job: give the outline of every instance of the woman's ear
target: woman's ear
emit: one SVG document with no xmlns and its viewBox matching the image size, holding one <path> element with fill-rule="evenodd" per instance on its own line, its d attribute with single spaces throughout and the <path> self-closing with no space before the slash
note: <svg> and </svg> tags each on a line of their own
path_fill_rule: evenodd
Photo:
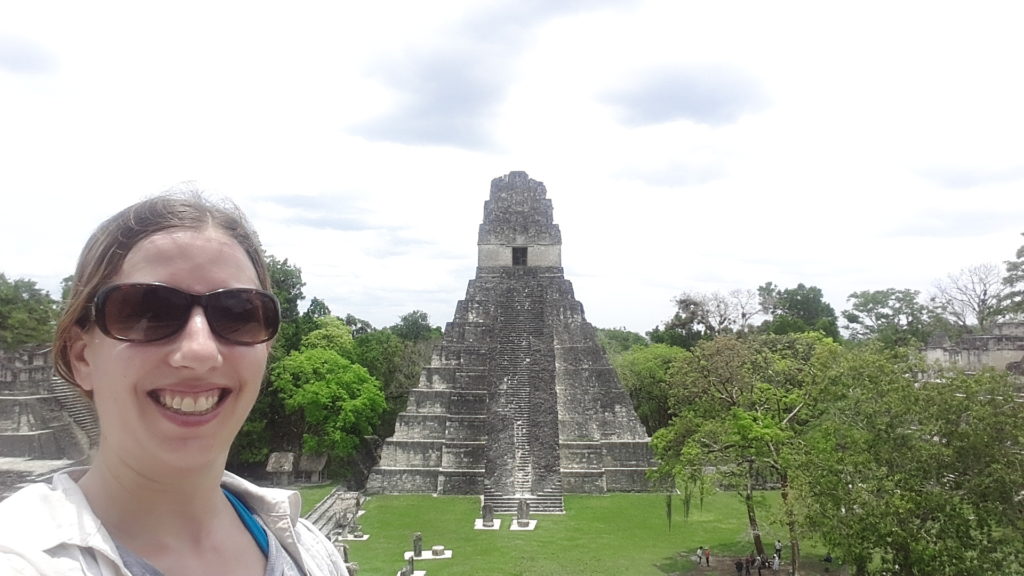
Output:
<svg viewBox="0 0 1024 576">
<path fill-rule="evenodd" d="M 80 328 L 76 326 L 73 331 L 69 346 L 69 358 L 73 374 L 77 383 L 83 390 L 92 391 L 93 387 L 92 374 L 92 368 L 89 358 L 88 350 L 89 344 L 89 335 Z"/>
</svg>

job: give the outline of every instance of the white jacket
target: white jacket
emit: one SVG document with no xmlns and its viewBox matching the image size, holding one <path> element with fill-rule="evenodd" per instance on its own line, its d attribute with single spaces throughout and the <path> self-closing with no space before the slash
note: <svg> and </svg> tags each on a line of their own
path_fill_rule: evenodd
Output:
<svg viewBox="0 0 1024 576">
<path fill-rule="evenodd" d="M 4 576 L 130 576 L 112 539 L 93 512 L 76 482 L 85 472 L 87 468 L 74 468 L 54 476 L 51 484 L 37 483 L 26 486 L 0 503 L 0 573 Z M 308 576 L 349 576 L 341 557 L 331 543 L 311 524 L 300 517 L 300 495 L 294 491 L 259 487 L 225 471 L 221 484 L 249 506 Z"/>
</svg>

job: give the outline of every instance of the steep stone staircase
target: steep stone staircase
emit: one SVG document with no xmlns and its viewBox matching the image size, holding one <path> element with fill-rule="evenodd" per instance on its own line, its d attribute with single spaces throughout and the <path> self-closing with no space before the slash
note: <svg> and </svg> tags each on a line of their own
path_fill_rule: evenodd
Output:
<svg viewBox="0 0 1024 576">
<path fill-rule="evenodd" d="M 538 494 L 534 494 L 534 477 L 531 435 L 533 428 L 533 413 L 531 399 L 531 389 L 537 368 L 531 361 L 532 340 L 543 336 L 544 306 L 543 286 L 538 283 L 521 280 L 512 284 L 498 308 L 498 325 L 496 361 L 498 379 L 505 384 L 498 411 L 510 415 L 513 425 L 513 494 L 502 494 L 489 486 L 485 487 L 484 502 L 492 505 L 495 513 L 515 513 L 519 500 L 526 499 L 530 504 L 532 513 L 564 513 L 564 505 L 559 481 L 554 489 L 547 489 Z"/>
<path fill-rule="evenodd" d="M 99 426 L 94 407 L 81 393 L 75 386 L 60 378 L 53 377 L 50 381 L 49 385 L 51 393 L 58 399 L 62 409 L 85 434 L 89 440 L 90 446 L 95 447 L 99 440 Z"/>
</svg>

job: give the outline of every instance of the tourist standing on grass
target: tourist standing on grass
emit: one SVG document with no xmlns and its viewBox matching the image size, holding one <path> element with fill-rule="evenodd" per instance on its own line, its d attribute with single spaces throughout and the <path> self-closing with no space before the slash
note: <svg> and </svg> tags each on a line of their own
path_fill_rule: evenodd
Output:
<svg viewBox="0 0 1024 576">
<path fill-rule="evenodd" d="M 782 540 L 777 539 L 775 542 L 774 546 L 775 550 L 775 554 L 780 560 L 782 557 L 782 553 L 783 545 L 781 541 Z"/>
<path fill-rule="evenodd" d="M 0 503 L 0 575 L 185 576 L 212 574 L 227 576 L 348 576 L 341 557 L 332 544 L 309 523 L 299 518 L 300 498 L 294 491 L 260 488 L 224 470 L 229 448 L 257 399 L 270 349 L 280 323 L 280 305 L 272 294 L 268 272 L 258 238 L 241 212 L 230 202 L 213 202 L 194 191 L 160 195 L 129 207 L 102 223 L 88 240 L 79 259 L 69 300 L 57 325 L 54 348 L 56 370 L 94 403 L 100 427 L 100 441 L 90 466 L 58 473 L 51 482 L 31 484 Z"/>
</svg>

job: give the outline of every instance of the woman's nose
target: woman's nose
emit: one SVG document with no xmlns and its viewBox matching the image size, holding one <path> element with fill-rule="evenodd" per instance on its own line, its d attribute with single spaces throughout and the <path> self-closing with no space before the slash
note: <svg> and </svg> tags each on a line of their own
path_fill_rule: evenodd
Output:
<svg viewBox="0 0 1024 576">
<path fill-rule="evenodd" d="M 188 367 L 202 371 L 218 365 L 222 362 L 220 344 L 211 330 L 204 312 L 200 307 L 196 306 L 192 311 L 186 325 L 175 339 L 176 348 L 172 358 L 172 364 L 179 367 Z"/>
</svg>

